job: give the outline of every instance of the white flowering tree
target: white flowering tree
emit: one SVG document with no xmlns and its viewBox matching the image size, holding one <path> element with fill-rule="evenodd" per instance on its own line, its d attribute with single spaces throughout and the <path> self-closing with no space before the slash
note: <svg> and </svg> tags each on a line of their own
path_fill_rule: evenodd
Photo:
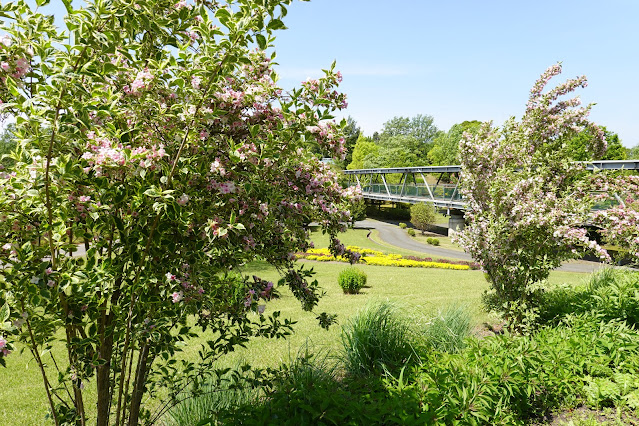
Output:
<svg viewBox="0 0 639 426">
<path fill-rule="evenodd" d="M 335 237 L 341 222 L 350 219 L 347 206 L 355 191 L 341 189 L 334 174 L 303 148 L 311 141 L 339 157 L 344 155 L 343 138 L 330 113 L 346 106 L 345 96 L 335 90 L 342 76 L 330 68 L 321 79 L 308 81 L 288 94 L 279 89 L 268 50 L 292 0 L 231 0 L 227 2 L 152 0 L 137 3 L 96 0 L 79 10 L 63 0 L 68 12 L 63 30 L 55 28 L 52 20 L 21 0 L 1 5 L 0 97 L 2 113 L 16 118 L 16 166 L 0 175 L 0 289 L 0 363 L 20 341 L 29 348 L 40 370 L 54 423 L 87 423 L 86 388 L 91 385 L 97 392 L 97 425 L 154 422 L 163 410 L 152 413 L 142 400 L 159 389 L 173 401 L 186 386 L 197 390 L 218 357 L 256 336 L 279 337 L 290 332 L 291 323 L 264 313 L 265 303 L 274 293 L 273 283 L 236 273 L 239 267 L 255 259 L 263 259 L 283 270 L 283 279 L 307 311 L 315 308 L 320 292 L 309 271 L 296 267 L 293 254 L 310 246 L 304 224 L 315 217 L 331 236 L 334 252 L 344 253 L 344 248 Z M 204 331 L 212 331 L 197 363 L 172 361 L 182 342 Z M 48 350 L 57 337 L 62 336 L 67 348 L 62 359 Z M 80 241 L 87 248 L 86 256 L 71 256 Z M 320 313 L 321 324 L 327 327 L 333 317 Z M 49 374 L 43 365 L 54 365 L 59 373 Z"/>
<path fill-rule="evenodd" d="M 587 120 L 591 105 L 581 108 L 579 98 L 562 99 L 577 88 L 587 86 L 585 77 L 571 79 L 544 92 L 549 80 L 561 72 L 561 65 L 556 65 L 549 68 L 534 85 L 522 121 L 508 120 L 500 130 L 486 123 L 476 135 L 465 134 L 460 144 L 460 156 L 462 167 L 462 191 L 467 203 L 466 217 L 468 225 L 457 237 L 467 252 L 482 265 L 493 291 L 492 306 L 503 313 L 510 327 L 516 329 L 523 325 L 528 315 L 534 315 L 535 299 L 535 284 L 545 280 L 551 270 L 559 266 L 562 261 L 576 257 L 585 249 L 592 250 L 606 260 L 609 256 L 596 241 L 590 240 L 584 226 L 590 222 L 590 212 L 596 196 L 591 193 L 590 177 L 582 165 L 573 163 L 566 142 L 584 128 L 588 128 L 594 136 L 590 149 L 598 156 L 606 149 L 603 131 Z"/>
</svg>

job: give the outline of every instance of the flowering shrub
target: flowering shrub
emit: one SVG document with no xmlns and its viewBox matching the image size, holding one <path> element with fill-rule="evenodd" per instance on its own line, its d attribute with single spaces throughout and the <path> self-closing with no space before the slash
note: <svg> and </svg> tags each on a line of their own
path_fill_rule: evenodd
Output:
<svg viewBox="0 0 639 426">
<path fill-rule="evenodd" d="M 6 357 L 13 351 L 13 347 L 7 340 L 2 333 L 11 331 L 15 328 L 8 320 L 10 316 L 9 306 L 5 303 L 0 309 L 0 365 L 6 367 L 6 363 L 4 359 Z"/>
<path fill-rule="evenodd" d="M 196 392 L 217 358 L 256 336 L 281 337 L 290 332 L 291 322 L 262 314 L 274 291 L 273 283 L 229 272 L 259 257 L 285 271 L 281 283 L 289 286 L 305 310 L 312 310 L 320 297 L 310 272 L 294 264 L 295 252 L 309 248 L 304 224 L 313 216 L 330 235 L 334 254 L 351 256 L 335 236 L 350 216 L 347 207 L 359 190 L 340 188 L 335 174 L 304 148 L 314 142 L 337 157 L 344 156 L 343 139 L 331 113 L 346 106 L 345 96 L 336 90 L 342 75 L 331 66 L 320 79 L 304 82 L 301 88 L 285 94 L 278 86 L 269 51 L 291 0 L 207 2 L 153 0 L 132 4 L 120 0 L 90 3 L 78 11 L 67 1 L 66 31 L 21 0 L 0 5 L 3 18 L 0 49 L 0 113 L 15 117 L 18 147 L 13 171 L 0 174 L 0 263 L 0 306 L 8 306 L 10 328 L 2 328 L 2 358 L 8 354 L 13 340 L 25 342 L 40 369 L 54 423 L 87 423 L 84 392 L 90 384 L 97 389 L 97 425 L 155 423 L 185 388 Z M 210 328 L 217 337 L 203 346 L 199 363 L 171 361 L 181 344 L 199 332 Z M 53 354 L 42 350 L 62 334 L 67 342 L 66 361 L 50 360 Z M 157 395 L 160 388 L 168 403 L 157 407 L 141 403 L 145 394 Z M 86 257 L 71 257 L 77 238 L 84 241 Z M 334 318 L 322 313 L 318 317 L 326 327 Z M 43 366 L 47 364 L 61 369 L 51 375 Z"/>
<path fill-rule="evenodd" d="M 585 77 L 569 80 L 543 93 L 549 80 L 561 72 L 561 65 L 554 65 L 544 72 L 531 91 L 525 114 L 520 122 L 510 119 L 500 130 L 487 123 L 475 135 L 465 134 L 460 144 L 460 156 L 462 168 L 461 191 L 466 201 L 466 218 L 469 225 L 457 236 L 461 246 L 479 262 L 489 278 L 499 305 L 504 307 L 504 314 L 511 327 L 518 327 L 524 318 L 534 311 L 535 295 L 533 284 L 546 279 L 550 271 L 559 266 L 562 261 L 576 257 L 583 247 L 593 251 L 604 259 L 608 259 L 607 253 L 594 241 L 590 240 L 583 225 L 587 223 L 594 198 L 589 192 L 588 174 L 584 173 L 582 165 L 572 163 L 568 145 L 563 143 L 587 127 L 593 135 L 591 149 L 595 157 L 600 156 L 606 149 L 603 130 L 586 120 L 591 106 L 578 108 L 580 102 L 578 98 L 564 100 L 559 98 L 587 85 Z"/>
</svg>

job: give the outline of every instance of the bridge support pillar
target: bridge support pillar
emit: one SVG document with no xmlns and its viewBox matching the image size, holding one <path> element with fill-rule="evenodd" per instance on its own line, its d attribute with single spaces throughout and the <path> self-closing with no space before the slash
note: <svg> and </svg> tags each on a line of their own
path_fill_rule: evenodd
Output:
<svg viewBox="0 0 639 426">
<path fill-rule="evenodd" d="M 448 231 L 448 236 L 451 236 L 460 231 L 464 229 L 465 225 L 465 220 L 464 215 L 462 211 L 455 210 L 451 210 L 450 213 Z"/>
</svg>

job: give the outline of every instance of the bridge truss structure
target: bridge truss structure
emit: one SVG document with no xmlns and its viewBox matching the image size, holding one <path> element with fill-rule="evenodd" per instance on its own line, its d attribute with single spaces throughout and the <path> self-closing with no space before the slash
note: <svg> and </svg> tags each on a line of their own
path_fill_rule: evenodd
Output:
<svg viewBox="0 0 639 426">
<path fill-rule="evenodd" d="M 465 203 L 459 189 L 461 166 L 457 165 L 435 166 L 392 168 L 384 168 L 349 170 L 343 171 L 349 178 L 349 185 L 360 185 L 365 199 L 401 203 L 409 203 L 413 204 L 424 202 L 431 203 L 437 208 L 462 212 L 465 208 Z M 601 161 L 584 162 L 586 169 L 591 171 L 602 170 L 639 170 L 639 160 L 599 160 Z M 439 175 L 435 184 L 428 182 L 427 175 Z M 389 179 L 389 175 L 393 175 L 393 180 Z M 397 175 L 400 179 L 397 184 Z"/>
</svg>

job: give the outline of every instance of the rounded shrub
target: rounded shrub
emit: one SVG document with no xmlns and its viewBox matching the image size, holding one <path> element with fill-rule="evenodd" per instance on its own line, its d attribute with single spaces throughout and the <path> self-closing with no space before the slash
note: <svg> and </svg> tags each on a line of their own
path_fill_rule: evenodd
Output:
<svg viewBox="0 0 639 426">
<path fill-rule="evenodd" d="M 360 289 L 366 285 L 367 280 L 367 276 L 364 272 L 359 269 L 353 267 L 349 267 L 341 271 L 338 277 L 338 282 L 344 293 L 350 294 L 354 294 L 359 293 Z"/>
<path fill-rule="evenodd" d="M 413 228 L 409 228 L 407 231 L 408 235 L 412 237 L 414 237 L 416 234 L 414 229 Z"/>
<path fill-rule="evenodd" d="M 430 237 L 428 238 L 427 238 L 426 242 L 431 245 L 438 246 L 440 245 L 440 243 L 439 239 Z"/>
<path fill-rule="evenodd" d="M 401 229 L 405 229 L 407 228 L 407 224 L 402 222 L 400 224 L 399 222 L 399 226 Z"/>
</svg>

